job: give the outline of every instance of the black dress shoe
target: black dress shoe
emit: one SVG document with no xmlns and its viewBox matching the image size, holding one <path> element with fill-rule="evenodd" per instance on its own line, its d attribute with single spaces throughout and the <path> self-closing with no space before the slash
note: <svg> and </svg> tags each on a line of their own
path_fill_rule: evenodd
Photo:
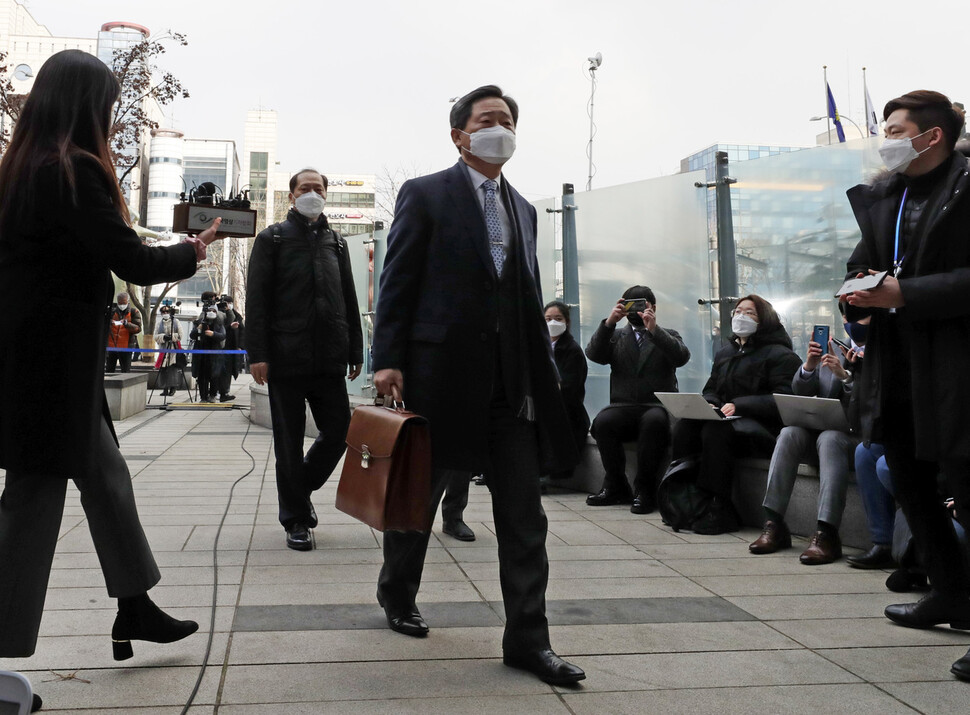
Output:
<svg viewBox="0 0 970 715">
<path fill-rule="evenodd" d="M 227 394 L 225 395 L 221 395 L 219 399 L 221 403 L 227 402 L 234 401 L 235 397 L 236 396 L 231 394 Z"/>
<path fill-rule="evenodd" d="M 456 521 L 444 522 L 442 532 L 458 540 L 468 542 L 475 541 L 475 534 L 461 519 Z"/>
<path fill-rule="evenodd" d="M 171 643 L 182 639 L 196 632 L 199 626 L 196 622 L 189 620 L 178 620 L 165 613 L 144 593 L 138 596 L 119 598 L 119 608 L 112 630 L 112 639 L 113 655 L 115 660 L 125 660 L 134 656 L 130 640 L 141 640 L 158 643 Z"/>
<path fill-rule="evenodd" d="M 475 485 L 480 486 L 487 486 L 487 477 L 483 474 L 480 474 L 473 476 L 472 481 Z"/>
<path fill-rule="evenodd" d="M 970 600 L 966 597 L 954 597 L 936 591 L 932 591 L 916 603 L 888 605 L 885 610 L 885 616 L 897 624 L 907 627 L 924 629 L 947 623 L 954 629 L 970 630 Z"/>
<path fill-rule="evenodd" d="M 953 663 L 951 667 L 951 673 L 961 680 L 970 681 L 970 650 L 968 653 Z"/>
<path fill-rule="evenodd" d="M 712 535 L 738 531 L 741 527 L 732 503 L 719 495 L 711 498 L 703 515 L 691 524 L 690 528 L 695 534 Z"/>
<path fill-rule="evenodd" d="M 846 561 L 849 566 L 860 569 L 877 569 L 890 568 L 896 565 L 892 556 L 891 547 L 888 545 L 874 544 L 865 554 L 859 555 L 853 555 L 846 557 Z"/>
<path fill-rule="evenodd" d="M 629 489 L 624 490 L 621 488 L 609 488 L 604 486 L 598 494 L 586 496 L 586 504 L 590 506 L 609 506 L 619 504 L 628 504 L 632 502 L 632 496 Z"/>
<path fill-rule="evenodd" d="M 288 548 L 300 551 L 307 551 L 312 550 L 312 543 L 309 528 L 303 524 L 297 523 L 286 530 L 286 544 Z"/>
<path fill-rule="evenodd" d="M 898 592 L 928 591 L 929 587 L 926 575 L 923 573 L 911 570 L 907 568 L 899 568 L 892 572 L 886 579 L 886 586 L 889 591 Z"/>
<path fill-rule="evenodd" d="M 630 509 L 631 513 L 638 514 L 648 514 L 656 511 L 656 500 L 648 494 L 638 491 L 634 497 Z"/>
<path fill-rule="evenodd" d="M 31 713 L 39 711 L 43 707 L 43 702 L 39 695 L 33 692 L 32 697 L 32 702 L 30 710 Z"/>
<path fill-rule="evenodd" d="M 544 682 L 555 685 L 569 685 L 585 679 L 585 672 L 578 667 L 567 662 L 558 656 L 550 649 L 541 650 L 512 655 L 506 654 L 503 658 L 503 662 L 507 666 L 527 671 L 535 675 Z"/>
<path fill-rule="evenodd" d="M 378 603 L 384 610 L 389 627 L 396 632 L 413 637 L 426 637 L 429 631 L 429 627 L 414 604 L 406 609 L 392 609 L 388 604 L 387 606 L 379 591 L 377 597 Z"/>
</svg>

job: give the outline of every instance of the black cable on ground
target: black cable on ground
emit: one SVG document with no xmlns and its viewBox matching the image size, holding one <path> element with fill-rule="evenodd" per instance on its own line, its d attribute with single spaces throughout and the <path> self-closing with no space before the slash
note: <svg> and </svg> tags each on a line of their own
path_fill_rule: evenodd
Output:
<svg viewBox="0 0 970 715">
<path fill-rule="evenodd" d="M 242 439 L 241 448 L 249 457 L 251 462 L 251 468 L 236 480 L 232 484 L 226 506 L 217 530 L 212 551 L 213 555 L 213 587 L 209 634 L 204 655 L 196 682 L 180 714 L 186 715 L 198 692 L 210 657 L 214 634 L 217 609 L 218 587 L 218 549 L 220 536 L 233 498 L 234 490 L 241 481 L 253 473 L 256 467 L 255 457 L 244 447 L 253 422 L 247 419 L 247 428 Z M 241 411 L 241 407 L 232 407 Z"/>
</svg>

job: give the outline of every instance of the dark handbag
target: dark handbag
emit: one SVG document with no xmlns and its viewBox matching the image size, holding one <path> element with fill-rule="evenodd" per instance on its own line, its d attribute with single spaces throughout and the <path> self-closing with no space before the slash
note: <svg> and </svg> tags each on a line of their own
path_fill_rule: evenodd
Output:
<svg viewBox="0 0 970 715">
<path fill-rule="evenodd" d="M 156 380 L 156 387 L 165 389 L 170 388 L 175 388 L 179 387 L 179 382 L 178 367 L 174 365 L 170 365 L 159 368 Z"/>
<path fill-rule="evenodd" d="M 335 507 L 339 510 L 380 531 L 430 531 L 432 519 L 430 511 L 431 477 L 431 457 L 429 424 L 426 419 L 403 407 L 359 406 L 353 412 L 346 440 L 347 449 L 337 491 Z"/>
<path fill-rule="evenodd" d="M 690 456 L 673 460 L 659 483 L 657 494 L 658 509 L 664 523 L 668 525 L 677 533 L 682 529 L 689 529 L 691 525 L 704 514 L 709 499 L 696 483 L 699 470 L 699 461 L 697 457 Z"/>
</svg>

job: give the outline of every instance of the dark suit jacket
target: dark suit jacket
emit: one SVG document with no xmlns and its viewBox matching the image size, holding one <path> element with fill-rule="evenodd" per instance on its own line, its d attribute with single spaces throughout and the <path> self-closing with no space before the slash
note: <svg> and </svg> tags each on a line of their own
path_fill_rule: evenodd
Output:
<svg viewBox="0 0 970 715">
<path fill-rule="evenodd" d="M 187 242 L 167 247 L 147 247 L 111 205 L 107 180 L 91 161 L 79 159 L 76 169 L 78 196 L 77 206 L 61 192 L 61 173 L 53 166 L 44 167 L 35 178 L 38 197 L 45 199 L 17 229 L 0 237 L 0 337 L 0 462 L 3 467 L 63 478 L 84 476 L 98 460 L 101 419 L 111 422 L 102 388 L 108 328 L 108 316 L 114 293 L 111 272 L 136 284 L 149 285 L 179 280 L 195 274 L 196 258 L 194 247 Z M 39 364 L 37 345 L 21 337 L 30 334 L 32 315 L 70 315 L 58 327 L 55 344 L 69 349 L 64 358 L 53 364 Z M 25 377 L 43 369 L 43 399 L 38 399 L 37 382 Z"/>
<path fill-rule="evenodd" d="M 586 356 L 594 362 L 611 366 L 610 383 L 610 404 L 644 404 L 661 406 L 654 392 L 678 392 L 676 369 L 687 363 L 691 355 L 677 331 L 658 327 L 653 335 L 648 334 L 643 338 L 649 342 L 641 349 L 638 345 L 632 327 L 627 325 L 620 329 L 607 326 L 603 319 L 586 347 Z"/>
<path fill-rule="evenodd" d="M 483 214 L 462 161 L 450 169 L 406 182 L 399 191 L 381 279 L 376 312 L 373 360 L 375 371 L 391 367 L 404 372 L 404 398 L 408 408 L 430 419 L 433 461 L 436 467 L 482 472 L 488 468 L 487 432 L 493 373 L 498 353 L 499 282 L 489 250 Z M 502 193 L 518 241 L 522 311 L 526 344 L 516 346 L 523 356 L 521 368 L 530 376 L 542 454 L 569 456 L 564 462 L 546 460 L 543 468 L 550 472 L 568 468 L 575 462 L 575 452 L 559 389 L 543 314 L 536 250 L 536 212 L 503 177 Z M 518 340 L 516 335 L 503 335 L 503 340 Z"/>
<path fill-rule="evenodd" d="M 588 365 L 582 349 L 570 332 L 566 330 L 554 344 L 554 360 L 559 373 L 562 397 L 572 429 L 572 433 L 578 449 L 582 450 L 590 425 L 590 420 L 584 404 L 585 396 L 585 384 L 588 374 Z"/>
</svg>

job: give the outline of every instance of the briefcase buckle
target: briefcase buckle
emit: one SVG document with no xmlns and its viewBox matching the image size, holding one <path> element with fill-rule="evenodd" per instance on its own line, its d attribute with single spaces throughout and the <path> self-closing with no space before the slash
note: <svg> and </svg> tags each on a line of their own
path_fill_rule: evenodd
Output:
<svg viewBox="0 0 970 715">
<path fill-rule="evenodd" d="M 362 448 L 361 461 L 361 467 L 368 470 L 371 457 L 371 453 L 369 452 L 369 448 L 365 443 Z"/>
</svg>

